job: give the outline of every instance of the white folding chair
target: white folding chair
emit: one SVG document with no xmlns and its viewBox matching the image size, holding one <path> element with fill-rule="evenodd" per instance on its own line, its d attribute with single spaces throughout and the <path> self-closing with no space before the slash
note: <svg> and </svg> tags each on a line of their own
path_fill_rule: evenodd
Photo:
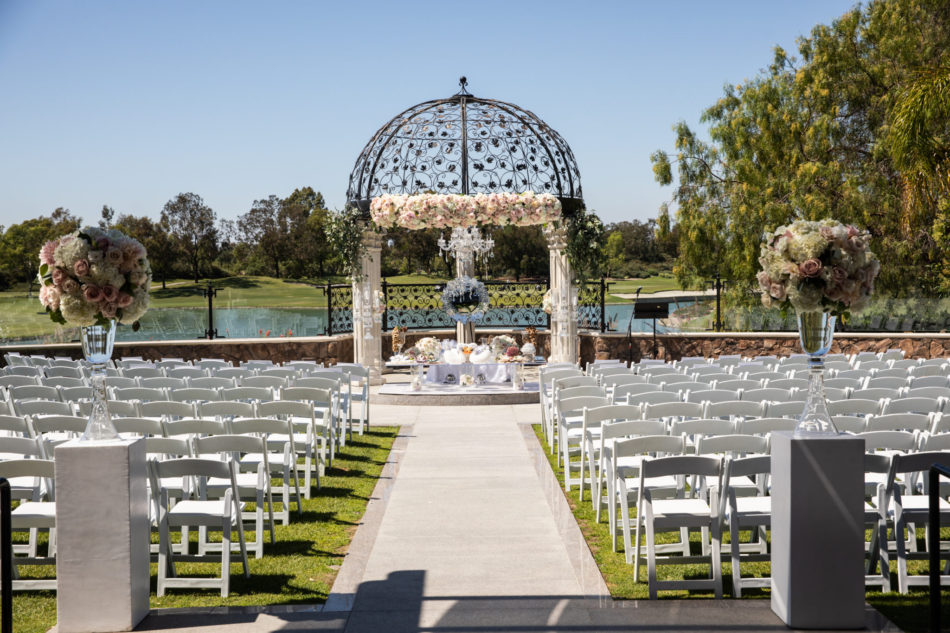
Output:
<svg viewBox="0 0 950 633">
<path fill-rule="evenodd" d="M 233 435 L 217 435 L 193 439 L 195 457 L 202 458 L 213 455 L 224 461 L 240 463 L 243 456 L 249 454 L 261 455 L 262 457 L 255 472 L 237 472 L 235 476 L 238 498 L 242 501 L 251 501 L 255 503 L 255 512 L 242 511 L 242 519 L 246 522 L 243 530 L 247 530 L 246 521 L 252 522 L 254 527 L 255 541 L 246 541 L 246 548 L 254 552 L 256 558 L 262 558 L 264 551 L 264 535 L 265 523 L 269 532 L 271 544 L 275 543 L 274 507 L 270 479 L 270 467 L 268 463 L 266 445 L 263 437 L 237 434 Z M 212 496 L 220 497 L 231 484 L 230 479 L 209 477 L 205 483 L 207 492 Z M 198 554 L 203 555 L 210 551 L 215 551 L 220 545 L 207 542 L 206 531 L 202 526 L 199 530 Z M 265 521 L 264 510 L 266 504 L 267 516 Z"/>
<path fill-rule="evenodd" d="M 228 597 L 230 582 L 231 542 L 231 530 L 236 530 L 238 534 L 240 557 L 246 579 L 250 577 L 242 516 L 244 505 L 239 499 L 235 463 L 209 459 L 184 458 L 161 461 L 153 460 L 149 462 L 155 514 L 158 518 L 159 534 L 159 549 L 157 595 L 163 596 L 167 588 L 219 588 L 222 597 Z M 222 535 L 220 579 L 210 578 L 186 578 L 178 575 L 175 565 L 175 559 L 202 562 L 207 562 L 210 557 L 204 556 L 175 555 L 170 538 L 170 530 L 193 526 L 221 530 Z M 173 477 L 188 478 L 192 477 L 198 479 L 198 499 L 184 499 L 170 507 L 168 499 L 168 491 L 162 487 L 162 480 Z M 209 499 L 207 482 L 209 478 L 225 480 L 229 482 L 221 498 Z"/>
<path fill-rule="evenodd" d="M 271 474 L 279 474 L 282 479 L 282 506 L 279 515 L 283 524 L 288 525 L 290 521 L 290 506 L 291 502 L 290 485 L 292 480 L 295 490 L 298 516 L 302 511 L 301 493 L 296 465 L 296 449 L 294 439 L 293 425 L 291 421 L 274 418 L 251 418 L 231 421 L 231 430 L 236 434 L 254 434 L 264 438 L 264 448 L 267 454 L 258 452 L 245 454 L 241 459 L 239 464 L 242 469 L 258 470 L 261 463 L 265 464 Z"/>
<path fill-rule="evenodd" d="M 0 462 L 0 477 L 13 481 L 28 479 L 42 480 L 42 485 L 36 486 L 33 496 L 28 500 L 22 500 L 11 512 L 11 528 L 16 531 L 31 530 L 31 543 L 26 556 L 17 556 L 15 551 L 13 559 L 13 579 L 10 588 L 15 591 L 28 590 L 56 590 L 57 582 L 55 578 L 31 579 L 21 579 L 16 568 L 20 565 L 56 565 L 56 546 L 55 535 L 56 517 L 54 464 L 52 460 L 38 459 L 8 459 Z M 48 556 L 42 557 L 37 554 L 32 534 L 39 529 L 49 530 Z M 44 491 L 46 500 L 43 499 Z"/>
<path fill-rule="evenodd" d="M 721 459 L 692 455 L 683 455 L 644 460 L 640 465 L 638 495 L 638 516 L 642 509 L 646 532 L 647 557 L 650 599 L 656 599 L 660 589 L 712 589 L 717 600 L 722 597 L 721 561 L 720 556 L 722 509 L 717 489 L 710 489 L 709 500 L 697 497 L 687 498 L 658 498 L 657 488 L 650 482 L 662 477 L 682 477 L 728 478 L 728 472 Z M 683 555 L 657 556 L 658 550 L 656 536 L 657 532 L 680 531 L 683 529 L 707 529 L 711 539 L 711 551 L 709 556 L 695 557 L 687 554 Z M 707 558 L 711 568 L 711 579 L 692 579 L 659 581 L 657 577 L 657 564 L 678 564 L 704 562 Z"/>
<path fill-rule="evenodd" d="M 923 477 L 923 494 L 917 494 L 908 486 L 906 495 L 895 482 L 898 475 L 903 475 L 905 481 L 912 476 L 927 472 L 932 465 L 939 464 L 945 467 L 950 467 L 950 453 L 929 451 L 916 453 L 895 453 L 891 459 L 891 465 L 884 488 L 885 494 L 883 507 L 887 508 L 888 517 L 893 521 L 897 553 L 898 591 L 903 594 L 908 593 L 910 586 L 929 585 L 929 577 L 911 575 L 908 570 L 908 561 L 915 558 L 927 558 L 928 552 L 908 552 L 903 535 L 908 529 L 908 537 L 916 540 L 912 526 L 926 525 L 928 531 L 937 528 L 929 524 L 929 513 L 928 476 Z M 940 523 L 945 524 L 950 518 L 950 504 L 943 497 L 938 497 L 938 511 Z M 940 578 L 941 584 L 950 581 L 950 575 L 943 573 Z M 941 549 L 940 559 L 948 558 L 948 549 Z"/>
<path fill-rule="evenodd" d="M 681 455 L 685 453 L 685 438 L 665 435 L 641 435 L 622 439 L 615 439 L 611 447 L 608 461 L 609 471 L 609 497 L 608 512 L 613 546 L 616 551 L 617 505 L 621 509 L 620 526 L 624 545 L 625 559 L 628 564 L 635 563 L 634 579 L 639 580 L 639 537 L 642 520 L 642 499 L 637 495 L 641 463 L 651 456 L 664 455 Z M 652 479 L 651 485 L 662 490 L 663 495 L 676 496 L 682 488 L 682 482 L 673 477 L 664 476 Z M 635 546 L 631 539 L 630 510 L 631 504 L 637 508 L 635 535 Z M 690 546 L 687 539 L 664 547 L 686 554 Z M 655 497 L 661 493 L 656 490 Z"/>
</svg>

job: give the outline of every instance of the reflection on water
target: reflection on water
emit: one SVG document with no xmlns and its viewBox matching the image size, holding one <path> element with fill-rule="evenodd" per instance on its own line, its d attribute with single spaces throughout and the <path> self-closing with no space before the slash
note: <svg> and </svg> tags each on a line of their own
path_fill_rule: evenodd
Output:
<svg viewBox="0 0 950 633">
<path fill-rule="evenodd" d="M 267 308 L 215 308 L 214 313 L 214 326 L 219 337 L 238 338 L 301 336 L 319 336 L 327 333 L 327 308 Z M 208 311 L 202 308 L 175 308 L 171 309 L 152 309 L 144 315 L 140 322 L 141 328 L 136 332 L 129 326 L 120 325 L 117 335 L 119 341 L 171 340 L 204 338 L 208 325 Z M 652 320 L 630 320 L 633 310 L 633 304 L 612 304 L 604 307 L 609 331 L 625 333 L 629 324 L 632 332 L 652 332 Z M 6 336 L 7 329 L 0 324 L 0 331 L 4 334 L 3 343 L 20 344 L 68 342 L 78 340 L 78 329 L 55 327 L 46 335 L 28 338 L 11 338 Z M 657 332 L 675 331 L 675 329 L 658 322 Z M 691 303 L 670 304 L 670 312 Z"/>
</svg>

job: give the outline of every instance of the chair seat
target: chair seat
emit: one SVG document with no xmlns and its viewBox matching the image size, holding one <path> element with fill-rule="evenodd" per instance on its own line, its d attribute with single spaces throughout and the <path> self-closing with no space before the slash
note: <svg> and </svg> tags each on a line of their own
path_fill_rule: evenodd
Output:
<svg viewBox="0 0 950 633">
<path fill-rule="evenodd" d="M 901 497 L 901 503 L 905 517 L 910 514 L 926 519 L 929 511 L 929 495 L 908 495 Z M 938 497 L 938 510 L 944 516 L 950 512 L 950 503 L 941 497 Z M 891 513 L 894 513 L 892 508 Z"/>
<path fill-rule="evenodd" d="M 41 527 L 51 528 L 55 526 L 56 503 L 52 502 L 39 502 L 27 501 L 22 503 L 11 512 L 12 528 Z"/>
<path fill-rule="evenodd" d="M 736 510 L 742 517 L 743 522 L 759 519 L 767 519 L 771 517 L 772 508 L 771 497 L 763 496 L 750 496 L 746 497 L 736 497 Z"/>
<path fill-rule="evenodd" d="M 264 456 L 261 454 L 247 454 L 240 459 L 239 465 L 242 470 L 256 470 L 259 464 L 263 462 Z M 278 467 L 282 469 L 285 464 L 284 453 L 268 453 L 267 459 L 272 472 Z M 292 454 L 290 457 L 292 465 L 296 463 L 296 456 Z"/>
<path fill-rule="evenodd" d="M 236 474 L 236 481 L 239 491 L 243 496 L 247 496 L 257 491 L 258 487 L 258 475 L 254 472 L 241 472 Z M 231 487 L 230 479 L 209 477 L 206 483 L 208 490 L 215 496 L 220 496 L 221 493 Z"/>
<path fill-rule="evenodd" d="M 179 502 L 168 511 L 168 523 L 172 526 L 191 526 L 200 525 L 217 526 L 221 524 L 223 518 L 224 504 L 223 500 L 213 500 L 209 501 L 199 500 L 184 500 Z M 242 502 L 239 507 L 243 511 L 246 504 Z M 233 525 L 235 517 L 230 517 Z"/>
<path fill-rule="evenodd" d="M 710 516 L 711 512 L 710 505 L 703 499 L 660 499 L 652 502 L 655 529 L 662 529 L 668 526 L 700 526 L 709 525 L 712 520 Z"/>
<path fill-rule="evenodd" d="M 645 481 L 646 486 L 652 489 L 655 497 L 658 490 L 669 490 L 678 488 L 678 482 L 676 476 L 659 476 L 661 477 L 646 478 Z M 639 482 L 639 477 L 638 473 L 631 473 L 624 476 L 620 476 L 630 493 L 637 493 Z"/>
</svg>

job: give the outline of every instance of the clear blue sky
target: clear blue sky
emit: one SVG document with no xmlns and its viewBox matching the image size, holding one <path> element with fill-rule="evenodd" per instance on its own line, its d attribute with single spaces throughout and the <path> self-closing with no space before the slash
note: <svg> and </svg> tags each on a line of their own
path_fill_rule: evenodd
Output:
<svg viewBox="0 0 950 633">
<path fill-rule="evenodd" d="M 723 84 L 741 82 L 769 64 L 775 44 L 794 51 L 796 38 L 844 13 L 855 3 L 843 0 L 646 2 L 552 1 L 413 2 L 409 1 L 257 2 L 0 0 L 0 224 L 8 225 L 64 206 L 93 223 L 104 203 L 121 212 L 157 218 L 164 203 L 181 191 L 197 192 L 222 217 L 233 218 L 247 211 L 254 200 L 309 185 L 323 192 L 331 208 L 343 205 L 349 172 L 361 148 L 385 121 L 415 103 L 456 93 L 458 75 L 467 75 L 471 93 L 512 102 L 535 112 L 565 137 L 579 162 L 586 203 L 608 221 L 651 218 L 672 193 L 654 183 L 648 157 L 654 149 L 672 149 L 672 125 L 680 119 L 697 126 L 700 112 L 721 96 Z"/>
</svg>

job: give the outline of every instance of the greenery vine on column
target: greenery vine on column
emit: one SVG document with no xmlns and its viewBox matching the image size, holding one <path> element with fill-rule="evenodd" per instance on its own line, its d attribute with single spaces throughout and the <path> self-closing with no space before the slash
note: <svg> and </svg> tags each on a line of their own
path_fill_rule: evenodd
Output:
<svg viewBox="0 0 950 633">
<path fill-rule="evenodd" d="M 344 272 L 358 282 L 362 277 L 362 268 L 361 261 L 365 248 L 363 242 L 363 235 L 368 226 L 359 209 L 355 207 L 348 207 L 340 211 L 331 212 L 326 228 L 328 241 L 334 249 L 342 262 Z"/>
<path fill-rule="evenodd" d="M 605 228 L 597 214 L 583 207 L 565 220 L 567 224 L 567 239 L 566 252 L 573 271 L 575 280 L 580 287 L 584 286 L 587 280 L 600 277 L 603 271 L 605 239 Z"/>
</svg>

